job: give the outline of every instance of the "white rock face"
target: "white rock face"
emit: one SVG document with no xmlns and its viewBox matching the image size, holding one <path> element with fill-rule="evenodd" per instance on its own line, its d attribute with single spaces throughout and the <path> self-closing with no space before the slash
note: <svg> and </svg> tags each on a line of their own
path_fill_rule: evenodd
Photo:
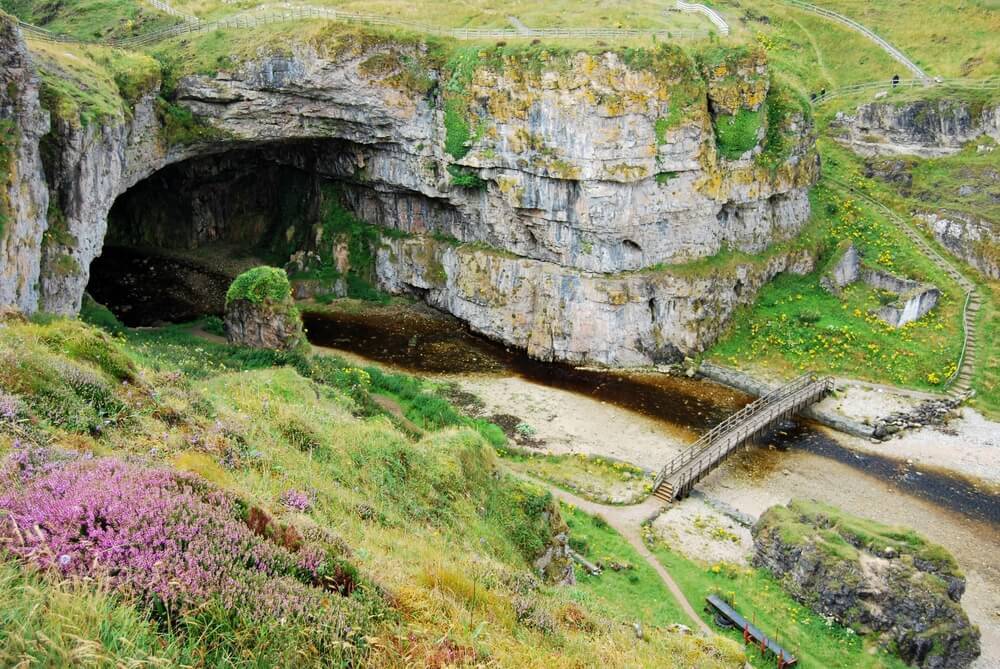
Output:
<svg viewBox="0 0 1000 669">
<path fill-rule="evenodd" d="M 957 212 L 920 213 L 915 216 L 927 223 L 936 239 L 953 254 L 967 262 L 991 279 L 1000 279 L 1000 231 L 995 223 Z"/>
<path fill-rule="evenodd" d="M 44 212 L 47 186 L 31 154 L 19 161 L 19 176 L 38 197 L 26 198 L 11 190 L 18 202 L 18 231 L 6 240 L 0 303 L 61 313 L 76 313 L 87 283 L 91 261 L 100 254 L 112 203 L 129 187 L 173 162 L 232 150 L 314 143 L 313 152 L 286 152 L 298 168 L 338 180 L 355 212 L 368 222 L 417 235 L 417 239 L 391 242 L 379 257 L 379 277 L 390 290 L 426 292 L 428 301 L 470 322 L 477 330 L 542 357 L 635 365 L 701 349 L 718 334 L 735 305 L 751 300 L 760 285 L 778 271 L 807 268 L 804 258 L 783 256 L 757 266 L 747 263 L 730 277 L 688 278 L 639 270 L 707 257 L 728 248 L 754 253 L 796 235 L 809 216 L 807 190 L 819 173 L 809 125 L 800 114 L 788 119 L 793 145 L 777 165 L 759 165 L 760 143 L 735 162 L 718 158 L 705 83 L 689 68 L 679 75 L 631 68 L 617 54 L 579 55 L 529 68 L 514 61 L 474 70 L 469 83 L 471 139 L 461 159 L 448 154 L 444 105 L 437 94 L 410 88 L 399 77 L 401 65 L 373 69 L 371 62 L 401 53 L 420 59 L 419 45 L 373 45 L 330 53 L 293 45 L 288 56 L 258 58 L 228 72 L 182 79 L 175 100 L 215 129 L 211 140 L 181 147 L 164 146 L 152 96 L 140 101 L 130 118 L 82 128 L 60 122 L 53 131 L 58 148 L 49 182 L 59 197 L 67 235 L 38 252 L 45 221 L 24 211 Z M 752 83 L 728 90 L 726 77 L 713 84 L 713 105 L 737 105 L 746 93 L 748 108 L 758 109 L 768 91 L 760 57 L 746 66 Z M 446 244 L 429 253 L 431 234 L 490 249 L 471 256 Z M 475 175 L 485 183 L 482 189 L 457 186 L 451 181 L 456 170 Z M 34 135 L 22 129 L 23 143 L 36 154 L 40 120 Z M 427 276 L 447 274 L 447 284 L 431 286 Z"/>
<path fill-rule="evenodd" d="M 860 106 L 854 115 L 839 114 L 831 125 L 839 131 L 837 140 L 863 155 L 914 155 L 924 157 L 932 157 L 952 154 L 960 150 L 964 144 L 985 135 L 1000 141 L 1000 104 L 987 105 L 978 110 L 970 103 L 959 100 L 943 100 L 919 100 L 905 103 L 877 102 Z"/>
<path fill-rule="evenodd" d="M 378 252 L 377 269 L 380 281 L 390 292 L 405 292 L 421 296 L 425 301 L 466 321 L 476 331 L 542 359 L 605 364 L 611 366 L 634 366 L 678 361 L 685 354 L 699 351 L 716 339 L 736 307 L 751 302 L 761 286 L 779 272 L 807 273 L 813 269 L 813 259 L 806 253 L 781 254 L 760 265 L 745 263 L 728 271 L 693 279 L 666 271 L 609 276 L 560 267 L 552 264 L 423 238 L 392 240 Z"/>
<path fill-rule="evenodd" d="M 38 306 L 37 284 L 40 268 L 40 251 L 49 201 L 39 148 L 39 139 L 49 131 L 49 115 L 41 108 L 38 96 L 39 81 L 31 65 L 27 50 L 12 24 L 0 20 L 0 125 L 0 140 L 4 145 L 3 150 L 10 153 L 9 174 L 0 173 L 0 254 L 0 306 L 14 306 L 26 312 L 33 312 Z"/>
</svg>

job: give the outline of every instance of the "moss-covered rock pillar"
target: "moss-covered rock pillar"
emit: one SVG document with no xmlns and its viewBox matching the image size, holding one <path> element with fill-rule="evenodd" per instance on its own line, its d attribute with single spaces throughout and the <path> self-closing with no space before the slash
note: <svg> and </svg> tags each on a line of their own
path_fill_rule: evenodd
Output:
<svg viewBox="0 0 1000 669">
<path fill-rule="evenodd" d="M 287 276 L 283 270 L 274 267 L 260 266 L 247 271 L 237 277 L 228 289 L 226 299 L 225 325 L 227 340 L 234 345 L 277 350 L 295 350 L 309 347 L 304 334 L 301 318 L 292 298 L 291 288 Z"/>
</svg>

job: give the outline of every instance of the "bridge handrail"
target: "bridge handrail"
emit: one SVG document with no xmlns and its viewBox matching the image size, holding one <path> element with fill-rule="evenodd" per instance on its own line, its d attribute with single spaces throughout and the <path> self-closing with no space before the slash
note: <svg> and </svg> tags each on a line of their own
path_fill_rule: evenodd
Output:
<svg viewBox="0 0 1000 669">
<path fill-rule="evenodd" d="M 717 437 L 730 431 L 734 425 L 741 423 L 744 419 L 766 407 L 782 400 L 797 393 L 816 381 L 816 376 L 812 373 L 806 373 L 791 382 L 771 391 L 750 403 L 731 415 L 704 434 L 693 444 L 672 459 L 663 467 L 654 484 L 655 490 L 667 476 L 699 457 L 709 450 Z"/>
</svg>

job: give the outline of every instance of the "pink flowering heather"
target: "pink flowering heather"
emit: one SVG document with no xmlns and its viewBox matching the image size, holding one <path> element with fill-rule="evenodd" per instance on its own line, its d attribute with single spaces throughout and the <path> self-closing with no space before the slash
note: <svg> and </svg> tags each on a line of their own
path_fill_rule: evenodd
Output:
<svg viewBox="0 0 1000 669">
<path fill-rule="evenodd" d="M 303 491 L 294 489 L 290 489 L 281 494 L 280 501 L 287 507 L 302 512 L 307 511 L 311 506 L 311 502 L 309 494 Z"/>
<path fill-rule="evenodd" d="M 69 576 L 101 576 L 117 586 L 178 610 L 218 597 L 225 607 L 244 607 L 258 614 L 276 616 L 302 614 L 319 609 L 324 592 L 301 581 L 318 582 L 329 558 L 321 548 L 305 545 L 296 554 L 255 534 L 241 519 L 237 502 L 197 477 L 110 458 L 91 458 L 17 445 L 0 470 L 0 541 L 11 553 Z"/>
</svg>

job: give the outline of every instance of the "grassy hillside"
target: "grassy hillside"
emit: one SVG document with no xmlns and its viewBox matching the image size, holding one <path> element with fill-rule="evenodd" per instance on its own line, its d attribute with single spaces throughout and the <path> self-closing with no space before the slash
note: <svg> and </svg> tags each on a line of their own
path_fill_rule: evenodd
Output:
<svg viewBox="0 0 1000 669">
<path fill-rule="evenodd" d="M 133 0 L 50 0 L 46 2 L 35 2 L 31 0 L 0 0 L 0 9 L 27 22 L 54 32 L 70 35 L 82 40 L 109 39 L 125 37 L 154 31 L 177 23 L 178 19 L 162 13 L 147 4 Z"/>
<path fill-rule="evenodd" d="M 740 653 L 730 648 L 651 628 L 641 644 L 627 627 L 606 622 L 628 605 L 623 599 L 610 603 L 544 584 L 530 565 L 564 523 L 547 493 L 504 475 L 478 425 L 433 405 L 434 390 L 409 377 L 378 377 L 330 358 L 283 357 L 196 340 L 185 330 L 121 332 L 115 339 L 79 322 L 58 320 L 40 324 L 11 319 L 0 330 L 0 474 L 4 479 L 0 504 L 17 524 L 3 526 L 8 550 L 0 559 L 0 663 L 121 665 L 132 661 L 201 666 L 452 666 L 478 663 L 496 666 L 741 666 Z M 401 431 L 371 398 L 382 393 L 410 403 L 407 414 L 422 419 L 430 432 L 419 438 Z M 48 533 L 24 535 L 30 521 L 50 529 Z M 135 561 L 146 555 L 159 566 L 151 571 Z M 113 552 L 87 552 L 106 539 Z M 94 528 L 79 536 L 81 522 Z"/>
</svg>

